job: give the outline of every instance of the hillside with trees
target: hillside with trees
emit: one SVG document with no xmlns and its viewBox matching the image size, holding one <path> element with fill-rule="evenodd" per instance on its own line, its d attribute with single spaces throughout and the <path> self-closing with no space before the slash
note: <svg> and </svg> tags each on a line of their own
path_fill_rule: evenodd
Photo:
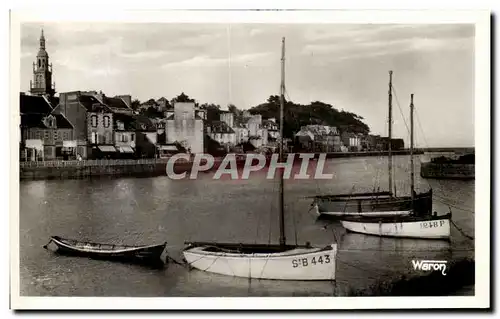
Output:
<svg viewBox="0 0 500 319">
<path fill-rule="evenodd" d="M 306 105 L 297 104 L 290 101 L 285 100 L 284 115 L 285 122 L 283 129 L 285 138 L 293 138 L 294 134 L 299 131 L 302 126 L 313 124 L 333 126 L 337 127 L 342 131 L 347 131 L 355 133 L 359 133 L 368 134 L 370 130 L 368 126 L 362 121 L 363 117 L 353 113 L 344 111 L 339 111 L 331 105 L 318 101 L 312 102 Z M 263 118 L 275 118 L 279 122 L 280 101 L 279 96 L 275 95 L 269 97 L 266 102 L 257 106 L 253 107 L 248 110 L 251 114 L 261 114 Z M 237 109 L 232 110 L 235 115 L 239 113 Z"/>
<path fill-rule="evenodd" d="M 354 113 L 336 109 L 332 105 L 317 101 L 304 105 L 285 100 L 285 104 L 284 115 L 285 119 L 284 128 L 284 136 L 287 138 L 293 138 L 294 134 L 299 131 L 302 126 L 313 124 L 333 126 L 337 127 L 339 130 L 367 134 L 370 132 L 369 126 L 365 124 L 362 117 Z M 280 99 L 278 95 L 273 95 L 268 98 L 266 102 L 253 107 L 248 110 L 250 114 L 261 114 L 264 119 L 269 118 L 274 118 L 279 122 Z M 221 109 L 220 105 L 209 103 L 198 104 L 195 99 L 190 97 L 183 92 L 174 98 L 173 101 L 184 102 L 194 102 L 202 108 L 206 110 L 208 123 L 219 119 Z M 244 110 L 238 108 L 234 105 L 230 104 L 227 109 L 234 114 L 235 123 L 242 123 L 244 120 Z M 154 109 L 141 111 L 147 116 L 154 117 L 163 116 Z M 135 109 L 141 104 L 137 99 L 132 102 Z"/>
</svg>

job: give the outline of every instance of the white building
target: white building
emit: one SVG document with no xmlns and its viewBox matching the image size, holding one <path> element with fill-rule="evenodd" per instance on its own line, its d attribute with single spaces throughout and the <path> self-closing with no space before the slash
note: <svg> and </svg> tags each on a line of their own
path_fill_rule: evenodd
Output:
<svg viewBox="0 0 500 319">
<path fill-rule="evenodd" d="M 166 134 L 167 143 L 173 143 L 178 142 L 184 147 L 192 153 L 202 153 L 204 150 L 204 126 L 203 124 L 204 112 L 196 107 L 194 102 L 174 102 L 174 109 L 167 110 L 166 115 L 167 115 Z"/>
</svg>

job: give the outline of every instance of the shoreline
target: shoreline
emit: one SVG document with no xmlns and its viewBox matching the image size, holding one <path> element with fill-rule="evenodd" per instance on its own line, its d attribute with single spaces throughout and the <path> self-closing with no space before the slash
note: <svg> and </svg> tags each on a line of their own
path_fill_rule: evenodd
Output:
<svg viewBox="0 0 500 319">
<path fill-rule="evenodd" d="M 65 179 L 81 179 L 106 176 L 121 177 L 147 177 L 166 176 L 166 166 L 168 159 L 132 159 L 128 160 L 118 159 L 103 160 L 57 161 L 20 162 L 20 180 L 42 180 Z M 339 158 L 362 157 L 385 156 L 389 155 L 387 151 L 377 151 L 375 152 L 328 153 L 301 153 L 304 154 L 314 154 L 314 159 L 318 159 L 321 154 L 326 154 L 327 159 Z M 192 169 L 193 161 L 176 161 L 174 168 L 174 172 L 179 173 L 188 172 Z M 247 154 L 235 154 L 237 157 L 237 165 L 244 165 Z M 410 154 L 409 150 L 391 152 L 395 156 L 405 156 Z M 222 161 L 221 157 L 215 159 L 215 163 L 211 170 L 217 169 Z M 295 162 L 302 161 L 297 156 Z M 422 154 L 423 152 L 416 151 L 414 154 Z"/>
</svg>

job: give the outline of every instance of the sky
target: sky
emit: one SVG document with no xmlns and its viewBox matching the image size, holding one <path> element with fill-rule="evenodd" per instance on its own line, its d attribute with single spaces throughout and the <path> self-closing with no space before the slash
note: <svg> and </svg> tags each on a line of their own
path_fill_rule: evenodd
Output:
<svg viewBox="0 0 500 319">
<path fill-rule="evenodd" d="M 164 97 L 170 99 L 183 92 L 201 103 L 215 103 L 225 108 L 230 102 L 243 110 L 265 102 L 269 96 L 279 94 L 280 74 L 281 38 L 286 37 L 285 83 L 287 94 L 286 98 L 298 103 L 306 104 L 312 101 L 321 101 L 362 116 L 373 134 L 387 135 L 389 69 L 393 71 L 394 94 L 393 99 L 393 136 L 409 140 L 409 97 L 414 92 L 416 146 L 421 147 L 474 147 L 474 26 L 465 24 L 416 25 L 344 24 L 245 24 L 101 23 L 24 23 L 21 28 L 21 91 L 28 91 L 32 72 L 32 65 L 38 52 L 40 32 L 44 30 L 47 51 L 54 69 L 53 78 L 58 92 L 81 90 L 100 90 L 109 96 L 128 94 L 142 101 Z"/>
</svg>

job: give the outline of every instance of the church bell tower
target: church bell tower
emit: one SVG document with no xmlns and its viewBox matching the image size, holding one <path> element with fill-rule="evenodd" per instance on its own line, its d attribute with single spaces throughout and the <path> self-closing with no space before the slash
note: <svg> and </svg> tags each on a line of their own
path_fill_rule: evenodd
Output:
<svg viewBox="0 0 500 319">
<path fill-rule="evenodd" d="M 52 64 L 49 63 L 49 56 L 45 48 L 45 39 L 44 35 L 43 28 L 41 32 L 40 43 L 40 47 L 36 58 L 36 62 L 33 62 L 33 80 L 30 81 L 30 90 L 31 94 L 36 95 L 47 95 L 51 97 L 55 95 L 55 84 L 56 83 L 52 84 Z"/>
</svg>

